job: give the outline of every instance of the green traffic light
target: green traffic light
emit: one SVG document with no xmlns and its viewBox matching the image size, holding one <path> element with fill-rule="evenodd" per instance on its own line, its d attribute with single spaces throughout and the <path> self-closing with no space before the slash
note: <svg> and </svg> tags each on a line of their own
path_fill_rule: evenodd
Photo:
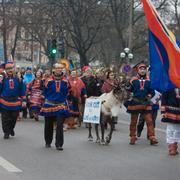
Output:
<svg viewBox="0 0 180 180">
<path fill-rule="evenodd" d="M 52 54 L 56 54 L 57 52 L 57 50 L 56 49 L 52 49 Z"/>
</svg>

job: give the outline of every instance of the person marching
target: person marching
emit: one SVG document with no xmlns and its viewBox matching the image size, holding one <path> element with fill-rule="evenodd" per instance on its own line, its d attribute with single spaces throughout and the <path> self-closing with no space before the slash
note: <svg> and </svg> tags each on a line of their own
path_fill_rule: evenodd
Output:
<svg viewBox="0 0 180 180">
<path fill-rule="evenodd" d="M 127 112 L 131 114 L 130 133 L 130 144 L 133 145 L 134 145 L 137 139 L 136 134 L 136 128 L 139 115 L 139 114 L 143 114 L 143 118 L 145 119 L 147 125 L 148 135 L 150 142 L 151 145 L 154 145 L 158 143 L 157 139 L 155 137 L 155 133 L 153 125 L 152 118 L 151 114 L 152 108 L 150 100 L 154 95 L 156 93 L 150 87 L 150 81 L 147 75 L 147 66 L 143 63 L 142 62 L 136 65 L 137 69 L 137 75 L 133 77 L 132 78 L 130 82 L 131 86 L 130 90 L 133 94 L 133 96 L 132 100 L 128 102 L 127 107 Z"/>
<path fill-rule="evenodd" d="M 32 81 L 33 81 L 35 77 L 34 76 L 33 71 L 32 73 L 32 68 L 31 67 L 27 67 L 26 70 L 25 74 L 23 76 L 23 82 L 26 86 L 26 88 L 28 88 L 28 84 Z M 27 99 L 27 98 L 26 96 L 27 105 L 24 109 L 23 107 L 23 118 L 26 119 L 28 114 L 29 108 L 29 103 Z M 31 115 L 30 118 L 32 118 Z"/>
<path fill-rule="evenodd" d="M 34 121 L 39 121 L 39 117 L 38 117 L 40 110 L 42 106 L 43 100 L 42 96 L 43 82 L 42 77 L 42 73 L 41 71 L 37 71 L 35 75 L 35 79 L 28 84 L 27 87 L 28 90 L 27 90 L 29 105 L 29 109 L 30 117 L 32 117 L 36 120 Z"/>
<path fill-rule="evenodd" d="M 151 99 L 152 105 L 152 112 L 151 112 L 154 129 L 156 126 L 156 121 L 158 113 L 159 107 L 159 102 L 161 98 L 161 94 L 157 91 L 155 89 L 155 96 Z M 144 127 L 145 121 L 143 118 L 143 115 L 140 115 L 137 127 L 137 136 L 140 137 Z M 147 138 L 149 138 L 148 135 Z"/>
<path fill-rule="evenodd" d="M 113 88 L 117 86 L 118 83 L 114 72 L 110 70 L 107 72 L 106 79 L 103 84 L 101 89 L 103 93 L 108 93 L 113 90 Z M 113 125 L 113 130 L 116 130 L 115 126 L 118 122 L 118 117 L 112 117 Z M 105 128 L 107 128 L 107 124 L 106 122 Z"/>
<path fill-rule="evenodd" d="M 63 129 L 63 125 L 65 118 L 69 115 L 69 111 L 67 103 L 67 99 L 69 91 L 69 88 L 68 83 L 63 76 L 62 69 L 63 71 L 64 66 L 65 65 L 56 63 L 54 66 L 54 75 L 50 78 L 45 81 L 45 83 L 43 93 L 45 100 L 45 102 L 39 114 L 45 117 L 44 136 L 45 141 L 46 145 L 45 146 L 50 149 L 53 138 L 53 124 L 55 120 L 56 122 L 56 132 L 55 145 L 57 150 L 63 150 L 64 138 Z"/>
<path fill-rule="evenodd" d="M 98 82 L 97 77 L 94 76 L 92 69 L 88 66 L 84 66 L 82 69 L 83 73 L 84 72 L 82 77 L 81 78 L 81 79 L 84 83 L 86 87 L 87 93 L 87 98 L 91 97 L 92 96 L 100 96 L 102 94 L 101 89 L 100 83 Z M 91 123 L 86 124 L 86 128 L 87 128 L 91 129 L 92 127 Z M 86 98 L 82 98 L 82 103 L 84 106 L 85 108 L 85 102 Z M 91 141 L 93 138 L 91 134 L 91 136 L 87 138 Z"/>
<path fill-rule="evenodd" d="M 112 91 L 112 89 L 117 85 L 117 81 L 114 73 L 115 72 L 109 71 L 107 73 L 105 82 L 103 84 L 101 89 L 103 93 L 110 93 L 108 92 Z"/>
<path fill-rule="evenodd" d="M 70 83 L 71 91 L 71 95 L 69 99 L 70 108 L 72 111 L 72 115 L 69 119 L 68 121 L 72 121 L 72 125 L 73 124 L 75 125 L 75 121 L 74 124 L 73 122 L 75 118 L 78 119 L 78 125 L 81 126 L 81 119 L 83 112 L 82 103 L 82 99 L 85 99 L 87 97 L 87 93 L 85 85 L 83 81 L 77 76 L 77 72 L 76 70 L 72 70 L 70 73 L 70 76 L 68 78 L 68 82 Z"/>
<path fill-rule="evenodd" d="M 162 122 L 167 123 L 166 135 L 166 139 L 168 146 L 169 155 L 177 155 L 178 153 L 177 148 L 178 150 L 178 144 L 180 141 L 180 88 L 175 88 L 173 89 L 168 91 L 162 94 L 161 112 L 162 114 Z"/>
<path fill-rule="evenodd" d="M 19 112 L 22 108 L 22 105 L 25 106 L 25 87 L 22 80 L 14 75 L 14 64 L 11 62 L 9 62 L 5 64 L 5 68 L 6 74 L 3 78 L 0 79 L 0 103 L 2 118 L 2 127 L 4 134 L 4 139 L 9 139 L 9 135 L 14 136 L 15 134 L 14 130 L 16 123 L 17 118 L 19 114 Z"/>
</svg>

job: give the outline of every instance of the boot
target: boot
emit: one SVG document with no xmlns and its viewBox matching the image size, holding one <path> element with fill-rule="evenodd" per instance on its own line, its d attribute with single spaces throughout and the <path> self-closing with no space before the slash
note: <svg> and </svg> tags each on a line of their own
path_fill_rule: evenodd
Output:
<svg viewBox="0 0 180 180">
<path fill-rule="evenodd" d="M 34 114 L 33 116 L 35 121 L 39 121 L 39 118 L 37 114 Z"/>
<path fill-rule="evenodd" d="M 170 156 L 174 156 L 178 154 L 177 147 L 178 149 L 177 143 L 172 143 L 174 144 L 169 144 L 168 146 L 169 154 Z"/>
<path fill-rule="evenodd" d="M 141 131 L 137 131 L 137 137 L 141 137 Z"/>
<path fill-rule="evenodd" d="M 158 142 L 156 138 L 154 137 L 149 137 L 150 141 L 150 145 L 154 145 L 158 144 Z"/>
<path fill-rule="evenodd" d="M 137 137 L 131 137 L 129 145 L 130 144 L 131 145 L 135 145 L 135 143 L 137 139 Z"/>
</svg>

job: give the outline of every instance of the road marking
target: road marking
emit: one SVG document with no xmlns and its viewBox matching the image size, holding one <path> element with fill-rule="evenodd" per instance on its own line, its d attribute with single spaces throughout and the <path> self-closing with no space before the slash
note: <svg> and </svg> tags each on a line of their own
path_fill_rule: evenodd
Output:
<svg viewBox="0 0 180 180">
<path fill-rule="evenodd" d="M 0 156 L 0 166 L 7 170 L 8 172 L 19 173 L 23 171 L 21 170 L 20 169 L 16 167 L 12 164 Z"/>
<path fill-rule="evenodd" d="M 131 123 L 126 121 L 120 120 L 117 121 L 121 123 L 121 124 L 128 125 Z M 155 128 L 155 130 L 161 132 L 166 133 L 166 130 L 158 128 Z M 145 126 L 145 128 L 146 128 L 146 127 Z"/>
</svg>

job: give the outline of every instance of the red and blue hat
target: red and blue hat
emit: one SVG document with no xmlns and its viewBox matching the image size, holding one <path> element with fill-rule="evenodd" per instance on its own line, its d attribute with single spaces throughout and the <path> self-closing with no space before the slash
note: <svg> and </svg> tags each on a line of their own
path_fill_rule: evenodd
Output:
<svg viewBox="0 0 180 180">
<path fill-rule="evenodd" d="M 141 68 L 143 68 L 141 67 L 147 68 L 146 62 L 145 64 L 144 61 L 142 61 L 140 62 L 133 67 L 133 69 L 137 71 Z"/>
<path fill-rule="evenodd" d="M 14 63 L 12 62 L 7 62 L 5 65 L 5 69 L 8 70 L 9 69 L 13 69 L 14 67 Z"/>
<path fill-rule="evenodd" d="M 82 72 L 87 72 L 85 71 L 91 70 L 90 66 L 85 66 L 82 68 Z"/>
<path fill-rule="evenodd" d="M 1 63 L 0 65 L 0 69 L 3 69 L 4 71 L 5 67 L 5 63 Z"/>
</svg>

